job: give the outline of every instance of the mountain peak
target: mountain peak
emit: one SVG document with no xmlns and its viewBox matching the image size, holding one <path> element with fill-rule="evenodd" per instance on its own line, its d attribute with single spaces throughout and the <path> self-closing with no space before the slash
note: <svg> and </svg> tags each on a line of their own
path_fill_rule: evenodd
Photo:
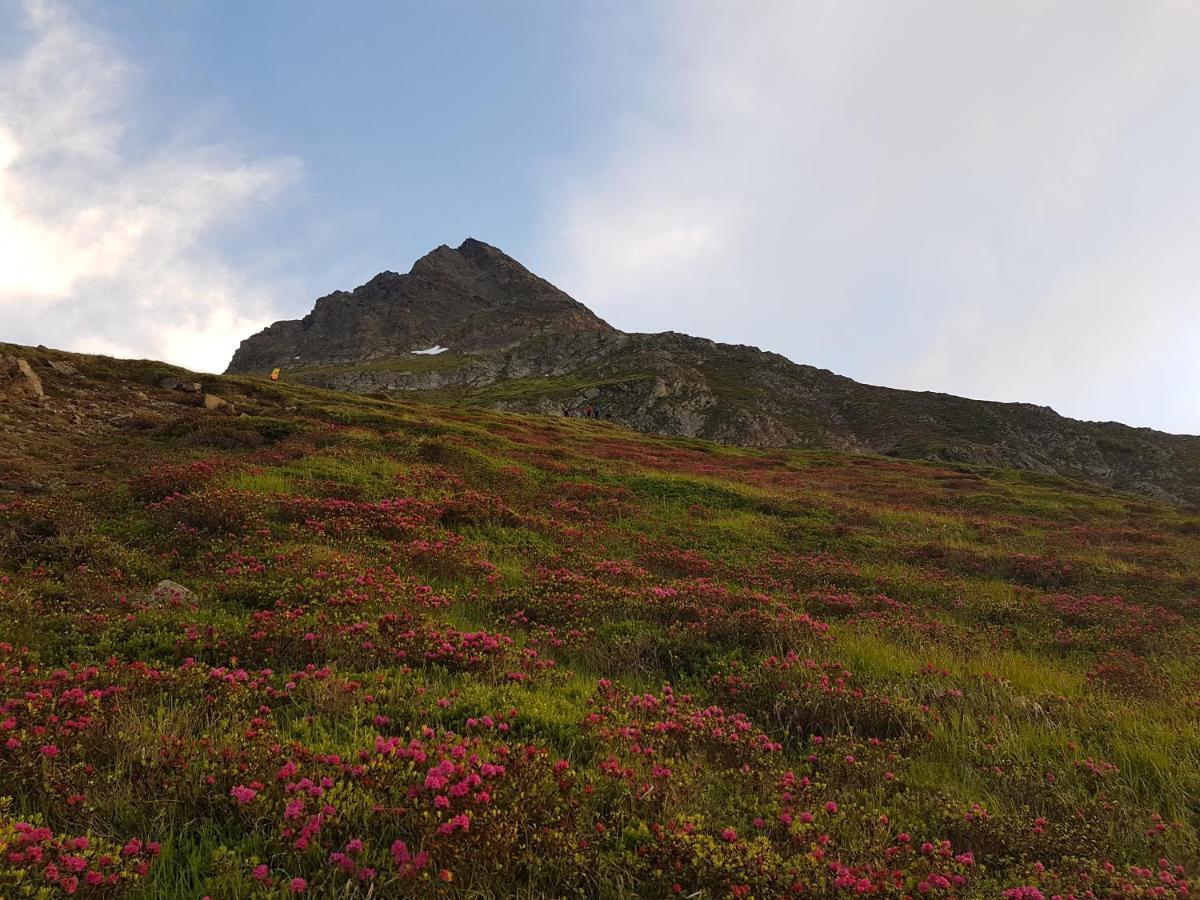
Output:
<svg viewBox="0 0 1200 900">
<path fill-rule="evenodd" d="M 472 237 L 468 237 L 457 247 L 457 252 L 477 261 L 482 261 L 488 259 L 502 259 L 518 264 L 515 260 L 496 247 Z"/>
<path fill-rule="evenodd" d="M 495 246 L 469 237 L 455 249 L 443 243 L 417 260 L 412 267 L 410 274 L 426 278 L 459 280 L 477 278 L 481 271 L 506 272 L 512 277 L 534 279 L 538 278 L 516 260 Z"/>
<path fill-rule="evenodd" d="M 385 270 L 350 292 L 338 291 L 317 300 L 312 311 L 301 320 L 280 321 L 242 342 L 228 369 L 230 373 L 266 372 L 275 367 L 300 367 L 341 365 L 402 356 L 433 346 L 445 347 L 457 353 L 493 352 L 511 347 L 541 333 L 565 337 L 581 333 L 613 333 L 614 329 L 578 302 L 495 247 L 469 237 L 455 249 L 443 244 L 418 259 L 406 275 Z"/>
</svg>

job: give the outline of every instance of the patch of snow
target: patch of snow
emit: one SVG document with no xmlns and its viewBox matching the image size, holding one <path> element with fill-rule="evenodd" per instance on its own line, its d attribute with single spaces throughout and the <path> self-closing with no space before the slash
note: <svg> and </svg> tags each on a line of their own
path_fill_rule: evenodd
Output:
<svg viewBox="0 0 1200 900">
<path fill-rule="evenodd" d="M 430 348 L 421 350 L 413 350 L 412 353 L 419 355 L 436 355 L 446 351 L 448 348 L 436 345 Z"/>
</svg>

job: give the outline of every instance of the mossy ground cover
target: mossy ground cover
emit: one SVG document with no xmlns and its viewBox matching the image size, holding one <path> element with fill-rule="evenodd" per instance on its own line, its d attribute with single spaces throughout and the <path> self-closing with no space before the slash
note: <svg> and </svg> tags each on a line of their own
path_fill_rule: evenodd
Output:
<svg viewBox="0 0 1200 900">
<path fill-rule="evenodd" d="M 1172 509 L 1036 476 L 823 452 L 755 451 L 637 435 L 605 423 L 440 408 L 229 377 L 210 384 L 247 416 L 223 417 L 184 407 L 98 429 L 86 438 L 42 422 L 18 453 L 0 450 L 0 471 L 50 485 L 42 495 L 0 494 L 0 896 L 268 897 L 493 896 L 748 896 L 1120 897 L 1187 896 L 1200 845 L 1200 519 Z M 164 367 L 77 358 L 85 386 L 151 388 Z M 187 586 L 189 595 L 150 597 L 161 578 Z M 40 413 L 6 408 L 6 421 Z"/>
</svg>

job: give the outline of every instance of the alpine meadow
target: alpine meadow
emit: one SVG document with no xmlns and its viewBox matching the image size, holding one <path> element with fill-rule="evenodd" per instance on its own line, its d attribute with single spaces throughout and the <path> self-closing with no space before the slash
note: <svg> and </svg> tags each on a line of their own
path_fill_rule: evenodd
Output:
<svg viewBox="0 0 1200 900">
<path fill-rule="evenodd" d="M 1169 897 L 1189 895 L 1200 822 L 1200 516 L 1050 475 L 828 451 L 760 450 L 638 434 L 605 421 L 502 413 L 368 397 L 247 377 L 200 377 L 162 365 L 7 346 L 40 382 L 43 398 L 20 399 L 16 373 L 0 415 L 0 619 L 3 701 L 0 711 L 0 893 L 20 897 L 722 896 Z"/>
</svg>

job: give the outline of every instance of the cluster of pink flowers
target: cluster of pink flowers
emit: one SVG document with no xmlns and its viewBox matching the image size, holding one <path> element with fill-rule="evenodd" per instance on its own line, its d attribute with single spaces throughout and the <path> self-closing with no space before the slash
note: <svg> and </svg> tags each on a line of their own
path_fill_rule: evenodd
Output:
<svg viewBox="0 0 1200 900">
<path fill-rule="evenodd" d="M 0 861 L 12 871 L 31 873 L 45 885 L 55 887 L 67 895 L 83 892 L 96 893 L 101 889 L 116 889 L 146 875 L 152 860 L 159 854 L 159 844 L 131 838 L 121 847 L 84 836 L 72 837 L 57 836 L 47 827 L 0 818 Z M 0 869 L 0 888 L 5 884 L 2 867 Z"/>
</svg>

